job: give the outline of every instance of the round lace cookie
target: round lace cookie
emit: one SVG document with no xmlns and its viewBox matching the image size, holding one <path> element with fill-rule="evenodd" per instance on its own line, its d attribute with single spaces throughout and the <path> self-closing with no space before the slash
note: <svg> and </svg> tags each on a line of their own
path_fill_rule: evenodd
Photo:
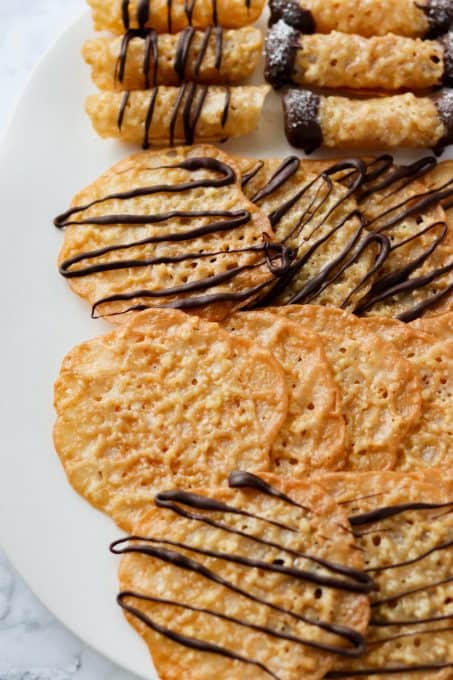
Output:
<svg viewBox="0 0 453 680">
<path fill-rule="evenodd" d="M 193 310 L 212 319 L 221 318 L 233 309 L 251 300 L 273 277 L 266 263 L 278 260 L 281 247 L 272 244 L 273 232 L 265 215 L 242 195 L 239 172 L 228 156 L 212 146 L 195 146 L 137 154 L 117 164 L 74 198 L 71 209 L 55 219 L 57 226 L 64 229 L 64 242 L 59 259 L 60 270 L 76 293 L 91 302 L 94 316 L 107 316 L 110 321 L 124 321 L 124 313 L 151 307 L 175 307 Z"/>
<path fill-rule="evenodd" d="M 377 587 L 370 593 L 371 605 L 371 619 L 366 637 L 367 651 L 361 659 L 338 661 L 326 678 L 339 678 L 371 677 L 380 680 L 391 678 L 397 680 L 448 680 L 452 677 L 453 659 L 453 641 L 451 623 L 453 612 L 453 513 L 453 486 L 436 478 L 435 484 L 430 484 L 431 474 L 427 471 L 413 476 L 397 473 L 331 473 L 317 479 L 349 515 L 358 545 L 363 552 L 367 571 L 375 581 Z"/>
<path fill-rule="evenodd" d="M 325 351 L 334 371 L 335 378 L 341 394 L 341 409 L 346 421 L 349 459 L 348 468 L 356 470 L 392 469 L 396 462 L 396 455 L 406 434 L 418 421 L 420 415 L 421 399 L 419 383 L 412 366 L 390 343 L 374 334 L 365 322 L 346 312 L 331 307 L 290 305 L 285 307 L 272 308 L 276 313 L 281 314 L 310 331 L 319 333 L 324 343 Z"/>
<path fill-rule="evenodd" d="M 439 340 L 432 336 L 394 319 L 367 318 L 367 324 L 379 336 L 392 343 L 395 347 L 413 366 L 419 377 L 422 393 L 422 410 L 420 419 L 416 426 L 409 431 L 402 441 L 397 464 L 394 468 L 408 471 L 420 467 L 439 467 L 444 466 L 451 469 L 453 462 L 453 345 L 452 336 L 447 340 Z"/>
<path fill-rule="evenodd" d="M 340 394 L 334 378 L 333 372 L 325 353 L 321 339 L 315 334 L 301 328 L 296 324 L 269 311 L 239 312 L 224 322 L 224 326 L 229 332 L 249 340 L 269 351 L 278 361 L 284 370 L 289 394 L 288 416 L 272 446 L 271 453 L 271 469 L 283 475 L 302 476 L 319 469 L 337 470 L 345 468 L 347 460 L 345 444 L 345 425 L 340 406 Z"/>
<path fill-rule="evenodd" d="M 363 178 L 366 166 L 356 159 L 320 164 L 291 156 L 282 160 L 274 159 L 259 160 L 235 158 L 241 171 L 243 191 L 247 197 L 268 215 L 277 237 L 285 246 L 294 249 L 294 258 L 287 272 L 269 292 L 260 299 L 260 304 L 303 304 L 314 301 L 318 304 L 327 304 L 352 309 L 358 295 L 363 296 L 367 292 L 377 252 L 375 238 L 367 238 L 363 221 L 357 213 L 357 203 L 353 195 L 354 190 Z M 350 187 L 344 186 L 334 179 L 344 173 L 353 177 Z"/>
<path fill-rule="evenodd" d="M 155 504 L 134 528 L 134 535 L 111 545 L 114 553 L 125 554 L 120 567 L 120 602 L 129 621 L 144 639 L 150 650 L 159 676 L 165 680 L 188 678 L 195 680 L 295 680 L 319 680 L 334 662 L 333 652 L 355 656 L 362 651 L 361 636 L 366 627 L 369 611 L 367 598 L 362 594 L 373 585 L 360 570 L 363 564 L 362 554 L 357 550 L 344 512 L 317 484 L 293 481 L 268 475 L 257 477 L 245 472 L 236 472 L 230 476 L 230 488 L 202 489 L 191 495 L 175 490 L 156 495 Z"/>
<path fill-rule="evenodd" d="M 269 469 L 269 450 L 287 414 L 287 390 L 284 372 L 270 354 L 242 339 L 232 337 L 218 326 L 175 310 L 151 310 L 134 316 L 128 323 L 112 332 L 79 345 L 66 356 L 55 386 L 55 406 L 58 416 L 54 431 L 55 446 L 71 485 L 93 505 L 109 514 L 123 527 L 129 528 L 159 488 L 176 486 L 187 488 L 220 484 L 237 466 L 245 466 L 251 470 Z"/>
</svg>

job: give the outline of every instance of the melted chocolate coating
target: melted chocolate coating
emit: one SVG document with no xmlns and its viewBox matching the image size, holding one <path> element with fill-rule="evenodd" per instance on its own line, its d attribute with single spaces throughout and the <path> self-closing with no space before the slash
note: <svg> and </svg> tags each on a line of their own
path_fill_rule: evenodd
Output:
<svg viewBox="0 0 453 680">
<path fill-rule="evenodd" d="M 306 154 L 310 154 L 322 145 L 323 140 L 323 136 L 319 118 L 320 96 L 308 90 L 298 89 L 291 89 L 285 95 L 283 99 L 283 103 L 285 122 L 285 129 L 287 138 L 290 144 L 296 147 L 303 149 Z"/>
<path fill-rule="evenodd" d="M 425 36 L 427 38 L 435 38 L 448 31 L 453 23 L 453 5 L 451 0 L 428 0 L 427 4 L 416 4 L 427 16 L 429 24 L 429 28 Z"/>
<path fill-rule="evenodd" d="M 439 141 L 434 152 L 438 155 L 441 154 L 445 147 L 453 143 L 453 89 L 445 89 L 437 93 L 433 97 L 433 101 L 437 109 L 440 119 L 445 127 L 445 134 Z"/>
<path fill-rule="evenodd" d="M 296 0 L 269 0 L 270 17 L 269 24 L 271 25 L 282 19 L 289 25 L 306 34 L 311 34 L 316 32 L 316 25 L 312 14 L 310 10 L 304 9 L 302 5 Z"/>
<path fill-rule="evenodd" d="M 439 40 L 443 49 L 444 55 L 444 63 L 443 84 L 448 87 L 453 87 L 453 30 L 451 30 Z"/>
<path fill-rule="evenodd" d="M 299 40 L 300 32 L 287 24 L 282 20 L 280 20 L 270 28 L 267 34 L 265 44 L 265 54 L 266 58 L 264 75 L 266 80 L 277 90 L 287 84 L 292 84 L 292 76 L 296 54 L 299 44 Z"/>
</svg>

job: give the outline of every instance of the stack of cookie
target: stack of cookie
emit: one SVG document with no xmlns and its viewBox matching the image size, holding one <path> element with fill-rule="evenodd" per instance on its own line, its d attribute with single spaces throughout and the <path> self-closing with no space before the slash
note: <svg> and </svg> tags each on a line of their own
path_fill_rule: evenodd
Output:
<svg viewBox="0 0 453 680">
<path fill-rule="evenodd" d="M 428 334 L 401 322 L 360 319 L 334 308 L 296 305 L 263 311 L 235 313 L 221 326 L 175 310 L 142 310 L 113 332 L 80 345 L 66 356 L 56 387 L 55 444 L 71 484 L 86 500 L 112 517 L 130 536 L 111 545 L 112 552 L 121 556 L 119 604 L 148 645 L 161 678 L 207 680 L 214 674 L 223 680 L 287 680 L 384 676 L 407 678 L 450 678 L 453 658 L 451 627 L 453 549 L 452 420 L 452 340 L 443 338 L 452 324 L 452 314 L 423 321 Z"/>
<path fill-rule="evenodd" d="M 120 322 L 132 312 L 153 307 L 169 307 L 192 311 L 210 320 L 223 320 L 235 309 L 309 303 L 339 307 L 363 316 L 384 316 L 406 321 L 451 310 L 453 263 L 451 228 L 452 164 L 427 157 L 408 166 L 397 166 L 391 157 L 326 161 L 232 158 L 214 146 L 200 145 L 138 154 L 117 164 L 74 198 L 73 207 L 55 220 L 66 236 L 59 260 L 61 274 L 68 280 L 73 290 L 91 303 L 93 315 Z"/>
<path fill-rule="evenodd" d="M 120 162 L 75 197 L 71 208 L 55 220 L 65 235 L 59 267 L 75 292 L 91 302 L 93 313 L 118 324 L 112 332 L 79 345 L 65 357 L 55 388 L 55 446 L 71 486 L 96 508 L 110 516 L 129 536 L 111 544 L 112 554 L 121 555 L 119 605 L 149 647 L 161 680 L 266 680 L 377 677 L 448 680 L 452 674 L 453 558 L 453 398 L 451 215 L 452 166 L 429 157 L 408 166 L 396 166 L 391 157 L 323 161 L 234 159 L 215 147 L 200 145 L 143 152 Z"/>
<path fill-rule="evenodd" d="M 292 145 L 302 148 L 308 153 L 321 146 L 332 148 L 362 148 L 432 147 L 438 152 L 453 141 L 453 35 L 450 29 L 453 22 L 453 3 L 449 0 L 391 0 L 345 0 L 341 2 L 313 0 L 270 0 L 271 24 L 266 41 L 266 78 L 276 89 L 290 85 L 283 99 L 287 139 Z"/>
<path fill-rule="evenodd" d="M 96 30 L 110 30 L 114 35 L 104 36 L 88 41 L 83 48 L 84 58 L 91 67 L 93 80 L 103 93 L 88 97 L 86 107 L 95 129 L 101 137 L 111 137 L 142 144 L 145 149 L 152 144 L 192 143 L 196 141 L 220 141 L 230 137 L 249 133 L 257 127 L 268 87 L 237 86 L 255 70 L 262 47 L 261 31 L 249 25 L 261 15 L 264 0 L 199 0 L 190 3 L 185 0 L 154 1 L 148 0 L 89 0 Z"/>
</svg>

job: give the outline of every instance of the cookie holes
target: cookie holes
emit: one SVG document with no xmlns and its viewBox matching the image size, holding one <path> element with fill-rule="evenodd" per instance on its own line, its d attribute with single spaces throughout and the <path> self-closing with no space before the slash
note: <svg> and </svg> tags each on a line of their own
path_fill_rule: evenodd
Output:
<svg viewBox="0 0 453 680">
<path fill-rule="evenodd" d="M 278 558 L 273 560 L 273 564 L 277 566 L 284 566 L 284 560 L 280 558 Z"/>
<path fill-rule="evenodd" d="M 314 410 L 314 404 L 311 402 L 310 402 L 307 407 L 308 410 Z"/>
<path fill-rule="evenodd" d="M 438 64 L 440 62 L 440 58 L 436 55 L 431 55 L 431 57 L 430 58 L 433 63 Z"/>
<path fill-rule="evenodd" d="M 374 537 L 373 535 L 372 541 L 373 545 L 377 547 L 378 546 L 381 544 L 381 538 L 379 535 L 375 535 Z"/>
<path fill-rule="evenodd" d="M 314 597 L 319 600 L 320 599 L 322 598 L 323 593 L 322 588 L 317 588 L 314 592 Z"/>
<path fill-rule="evenodd" d="M 333 59 L 330 61 L 330 65 L 333 67 L 335 67 L 336 66 L 338 62 L 337 59 Z"/>
</svg>

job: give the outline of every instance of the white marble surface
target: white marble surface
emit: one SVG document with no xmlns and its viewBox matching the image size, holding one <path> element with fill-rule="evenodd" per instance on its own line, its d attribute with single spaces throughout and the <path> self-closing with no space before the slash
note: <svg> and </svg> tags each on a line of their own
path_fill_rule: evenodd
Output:
<svg viewBox="0 0 453 680">
<path fill-rule="evenodd" d="M 31 593 L 0 550 L 0 680 L 134 680 L 133 676 L 116 667 L 87 647 L 59 624 Z M 65 27 L 84 10 L 84 0 L 0 0 L 0 137 L 34 65 L 54 41 L 61 29 Z"/>
</svg>

